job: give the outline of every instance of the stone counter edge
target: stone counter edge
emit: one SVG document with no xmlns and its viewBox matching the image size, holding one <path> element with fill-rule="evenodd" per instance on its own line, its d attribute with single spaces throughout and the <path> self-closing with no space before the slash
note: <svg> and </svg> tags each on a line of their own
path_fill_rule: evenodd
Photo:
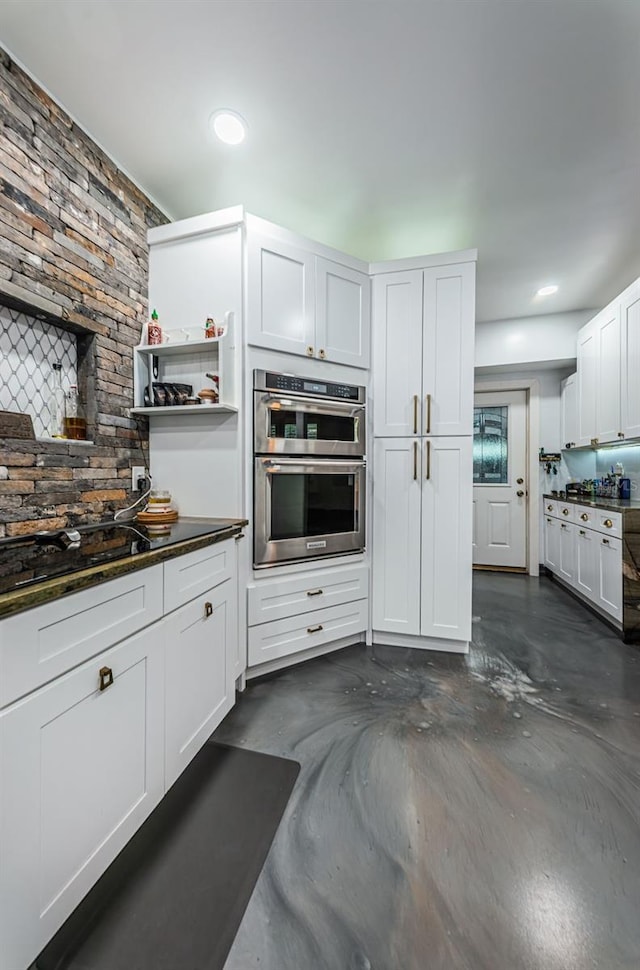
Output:
<svg viewBox="0 0 640 970">
<path fill-rule="evenodd" d="M 238 535 L 249 522 L 244 519 L 239 519 L 225 529 L 188 539 L 178 543 L 103 564 L 61 577 L 52 578 L 23 589 L 0 594 L 0 619 L 44 604 L 58 598 L 149 567 L 156 564 L 197 550 Z"/>
</svg>

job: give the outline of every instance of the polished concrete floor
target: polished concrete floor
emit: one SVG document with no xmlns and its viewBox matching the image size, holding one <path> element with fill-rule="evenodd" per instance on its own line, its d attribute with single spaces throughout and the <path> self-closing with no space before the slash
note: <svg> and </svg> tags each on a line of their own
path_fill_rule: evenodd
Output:
<svg viewBox="0 0 640 970">
<path fill-rule="evenodd" d="M 627 645 L 549 580 L 487 573 L 475 575 L 473 647 L 467 658 L 389 648 L 352 647 L 250 686 L 215 738 L 301 761 L 302 770 L 224 970 L 638 970 L 640 966 L 640 650 Z"/>
</svg>

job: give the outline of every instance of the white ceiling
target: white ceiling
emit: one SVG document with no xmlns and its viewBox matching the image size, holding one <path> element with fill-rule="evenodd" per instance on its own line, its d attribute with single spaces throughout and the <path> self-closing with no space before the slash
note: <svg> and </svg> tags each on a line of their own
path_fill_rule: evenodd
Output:
<svg viewBox="0 0 640 970">
<path fill-rule="evenodd" d="M 634 0 L 193 0 L 0 0 L 0 41 L 172 218 L 181 218 L 240 202 L 257 214 L 367 260 L 479 247 L 478 318 L 484 320 L 601 306 L 640 273 L 640 2 Z M 232 107 L 246 118 L 251 129 L 247 142 L 237 149 L 220 145 L 208 134 L 208 116 L 219 107 Z M 534 291 L 552 281 L 561 285 L 556 297 L 535 302 Z"/>
</svg>

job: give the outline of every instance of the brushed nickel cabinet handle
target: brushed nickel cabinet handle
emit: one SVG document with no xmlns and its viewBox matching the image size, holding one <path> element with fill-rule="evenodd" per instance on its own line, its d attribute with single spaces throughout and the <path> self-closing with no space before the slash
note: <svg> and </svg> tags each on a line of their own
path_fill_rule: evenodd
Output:
<svg viewBox="0 0 640 970">
<path fill-rule="evenodd" d="M 426 447 L 426 472 L 425 479 L 430 481 L 431 475 L 431 442 L 427 440 Z"/>
<path fill-rule="evenodd" d="M 413 412 L 414 422 L 413 433 L 416 434 L 418 433 L 418 401 L 419 399 L 417 394 L 414 394 L 413 399 Z"/>
<path fill-rule="evenodd" d="M 613 523 L 611 519 L 606 519 L 603 524 L 608 528 L 612 528 L 613 527 Z"/>
<path fill-rule="evenodd" d="M 103 666 L 99 671 L 99 690 L 103 691 L 113 684 L 113 674 L 112 669 L 107 666 Z"/>
<path fill-rule="evenodd" d="M 414 457 L 413 466 L 413 480 L 416 481 L 418 477 L 418 443 L 414 441 L 413 446 Z"/>
<path fill-rule="evenodd" d="M 313 346 L 307 346 L 306 351 L 307 356 L 313 357 L 314 353 L 314 349 Z"/>
<path fill-rule="evenodd" d="M 213 607 L 211 602 L 205 602 L 204 609 L 205 614 L 205 618 L 207 618 L 211 616 L 213 612 Z"/>
<path fill-rule="evenodd" d="M 326 359 L 326 354 L 325 349 L 321 348 L 318 352 L 318 357 L 323 360 Z"/>
<path fill-rule="evenodd" d="M 426 395 L 427 420 L 426 425 L 426 433 L 429 434 L 431 433 L 431 410 L 432 396 L 430 393 Z"/>
<path fill-rule="evenodd" d="M 307 628 L 307 633 L 312 633 L 319 632 L 323 630 L 323 626 L 320 624 L 317 625 L 312 627 Z"/>
<path fill-rule="evenodd" d="M 323 590 L 319 588 L 319 589 L 314 590 L 310 591 L 307 591 L 307 595 L 308 597 L 312 597 L 323 594 Z"/>
<path fill-rule="evenodd" d="M 580 517 L 582 521 L 583 521 L 587 522 L 589 517 L 587 513 L 582 513 Z"/>
</svg>

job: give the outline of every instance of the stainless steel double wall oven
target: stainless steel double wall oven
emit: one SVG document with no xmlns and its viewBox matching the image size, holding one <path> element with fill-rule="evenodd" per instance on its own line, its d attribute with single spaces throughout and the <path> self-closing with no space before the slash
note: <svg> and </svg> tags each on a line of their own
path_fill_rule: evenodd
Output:
<svg viewBox="0 0 640 970">
<path fill-rule="evenodd" d="M 256 567 L 362 551 L 365 543 L 365 454 L 366 448 L 365 387 L 334 383 L 256 369 L 254 375 L 254 563 Z"/>
</svg>

